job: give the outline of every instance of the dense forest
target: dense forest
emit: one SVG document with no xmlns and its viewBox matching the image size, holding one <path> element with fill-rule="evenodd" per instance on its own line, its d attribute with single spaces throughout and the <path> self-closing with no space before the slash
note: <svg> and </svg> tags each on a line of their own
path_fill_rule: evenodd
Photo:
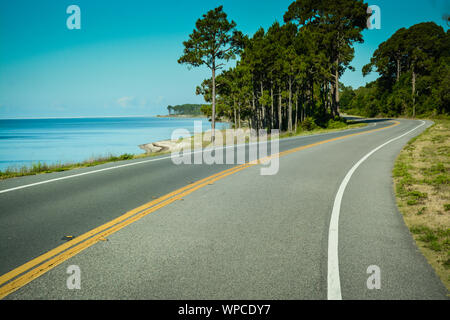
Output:
<svg viewBox="0 0 450 320">
<path fill-rule="evenodd" d="M 340 116 L 340 110 L 368 116 L 383 115 L 395 116 L 402 115 L 416 115 L 428 113 L 449 113 L 449 34 L 434 23 L 424 23 L 399 31 L 379 47 L 368 65 L 363 68 L 364 75 L 375 69 L 380 75 L 378 80 L 356 90 L 342 85 L 338 80 L 347 69 L 353 70 L 350 64 L 354 57 L 354 43 L 363 43 L 362 31 L 367 28 L 368 6 L 361 0 L 297 0 L 290 5 L 284 15 L 284 25 L 276 22 L 267 30 L 261 28 L 251 37 L 244 35 L 236 29 L 237 23 L 228 20 L 222 6 L 210 11 L 197 21 L 196 28 L 184 44 L 184 53 L 178 62 L 197 67 L 205 64 L 211 71 L 212 76 L 197 87 L 196 93 L 203 96 L 206 101 L 212 104 L 201 108 L 211 118 L 214 126 L 215 118 L 222 116 L 232 119 L 238 128 L 244 122 L 254 129 L 278 129 L 291 132 L 297 130 L 298 126 L 304 127 L 317 126 L 326 127 L 335 121 L 344 121 Z M 236 66 L 217 74 L 229 60 L 239 57 Z"/>
<path fill-rule="evenodd" d="M 198 104 L 182 104 L 184 105 L 179 105 L 173 106 L 169 105 L 167 108 L 169 115 L 196 115 L 194 116 L 202 115 L 202 110 L 201 112 L 202 105 Z"/>
<path fill-rule="evenodd" d="M 379 115 L 384 116 L 406 116 L 410 117 L 423 116 L 433 116 L 450 113 L 450 34 L 433 22 L 427 22 L 414 25 L 408 29 L 402 28 L 386 41 L 379 45 L 370 62 L 362 69 L 365 76 L 374 69 L 380 76 L 376 81 L 369 83 L 364 87 L 354 90 L 350 88 L 343 88 L 341 106 L 343 111 L 370 117 Z"/>
</svg>

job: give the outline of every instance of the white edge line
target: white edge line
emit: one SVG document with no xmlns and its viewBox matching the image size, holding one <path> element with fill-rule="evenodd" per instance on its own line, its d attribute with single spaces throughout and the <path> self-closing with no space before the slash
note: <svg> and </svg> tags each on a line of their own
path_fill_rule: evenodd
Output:
<svg viewBox="0 0 450 320">
<path fill-rule="evenodd" d="M 338 190 L 334 203 L 330 221 L 328 243 L 328 257 L 327 290 L 328 300 L 342 300 L 339 269 L 339 265 L 338 248 L 339 220 L 341 204 L 346 187 L 352 176 L 359 166 L 372 155 L 385 146 L 413 132 L 426 124 L 426 122 L 422 120 L 422 124 L 409 131 L 408 132 L 388 141 L 385 143 L 374 149 L 355 164 L 347 174 L 343 180 Z"/>
<path fill-rule="evenodd" d="M 34 183 L 11 188 L 2 190 L 0 190 L 0 194 L 6 193 L 31 187 L 45 184 L 60 181 L 92 174 L 127 167 L 158 161 L 169 159 L 172 157 L 170 156 L 159 158 L 125 164 L 91 171 L 78 174 L 70 175 L 62 177 L 38 182 Z M 306 136 L 287 138 L 281 140 L 289 140 L 305 138 L 343 132 L 351 130 L 355 130 L 360 128 L 354 128 L 341 131 Z M 214 148 L 213 150 L 225 149 L 238 147 L 246 145 L 251 145 L 263 143 L 264 142 L 256 142 L 254 143 L 236 145 L 224 147 Z M 212 151 L 211 149 L 205 148 L 206 149 L 190 152 L 185 155 L 190 155 L 199 153 L 203 153 L 205 151 Z"/>
</svg>

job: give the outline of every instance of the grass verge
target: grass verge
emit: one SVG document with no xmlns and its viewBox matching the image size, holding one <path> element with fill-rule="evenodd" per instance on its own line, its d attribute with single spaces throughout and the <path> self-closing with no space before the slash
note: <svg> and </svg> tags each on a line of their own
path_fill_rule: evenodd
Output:
<svg viewBox="0 0 450 320">
<path fill-rule="evenodd" d="M 434 125 L 417 137 L 411 140 L 403 150 L 397 159 L 393 172 L 395 188 L 398 206 L 419 248 L 446 286 L 450 291 L 450 120 L 436 119 Z"/>
<path fill-rule="evenodd" d="M 100 157 L 92 158 L 79 163 L 57 163 L 49 165 L 49 164 L 39 162 L 35 163 L 30 166 L 14 167 L 8 168 L 4 171 L 0 171 L 0 180 L 16 177 L 25 176 L 48 173 L 57 172 L 61 172 L 79 168 L 91 167 L 107 163 L 120 161 L 129 160 L 136 158 L 136 156 L 131 154 L 124 154 L 120 156 L 116 156 L 112 155 Z"/>
<path fill-rule="evenodd" d="M 158 156 L 170 153 L 171 152 L 161 152 L 163 153 L 145 154 L 140 154 L 136 155 L 130 154 L 124 154 L 120 156 L 111 155 L 92 158 L 82 162 L 76 163 L 62 163 L 48 164 L 39 162 L 31 165 L 32 166 L 12 167 L 0 172 L 0 180 L 2 180 L 17 177 L 35 175 L 56 172 L 61 172 L 76 169 L 90 167 L 113 162 Z M 348 123 L 343 123 L 341 122 L 333 124 L 334 127 L 324 129 L 316 127 L 309 130 L 299 127 L 296 133 L 284 133 L 280 134 L 280 139 L 297 136 L 310 135 L 322 133 L 327 133 L 362 127 L 367 126 L 367 124 L 348 121 Z M 203 148 L 205 148 L 211 144 L 205 141 L 203 144 Z"/>
</svg>

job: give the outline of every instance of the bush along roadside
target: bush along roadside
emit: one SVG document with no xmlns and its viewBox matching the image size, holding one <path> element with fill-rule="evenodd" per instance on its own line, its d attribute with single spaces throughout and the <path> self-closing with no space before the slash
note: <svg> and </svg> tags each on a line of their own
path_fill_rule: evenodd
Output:
<svg viewBox="0 0 450 320">
<path fill-rule="evenodd" d="M 411 140 L 403 150 L 397 159 L 393 172 L 397 203 L 407 225 L 420 249 L 448 289 L 450 290 L 450 119 L 434 120 L 435 124 L 419 136 Z"/>
</svg>

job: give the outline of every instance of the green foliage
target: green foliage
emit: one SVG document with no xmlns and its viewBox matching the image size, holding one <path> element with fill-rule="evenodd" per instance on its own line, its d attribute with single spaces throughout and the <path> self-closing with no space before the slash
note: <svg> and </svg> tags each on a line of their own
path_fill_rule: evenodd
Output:
<svg viewBox="0 0 450 320">
<path fill-rule="evenodd" d="M 202 105 L 198 104 L 182 104 L 184 105 L 179 105 L 173 106 L 169 105 L 167 108 L 169 112 L 169 114 L 180 115 L 201 115 L 202 113 L 201 109 Z"/>
<path fill-rule="evenodd" d="M 301 128 L 306 131 L 311 131 L 317 128 L 317 126 L 313 118 L 312 117 L 308 117 L 304 119 L 304 120 L 301 124 Z"/>
<path fill-rule="evenodd" d="M 436 241 L 438 238 L 431 230 L 426 232 L 421 236 L 420 235 L 419 240 L 425 242 L 429 242 Z"/>
<path fill-rule="evenodd" d="M 221 69 L 231 59 L 235 59 L 237 53 L 239 53 L 245 39 L 241 33 L 235 29 L 236 25 L 234 21 L 228 21 L 227 15 L 223 10 L 223 6 L 219 6 L 203 15 L 203 17 L 197 20 L 195 28 L 187 41 L 183 42 L 184 50 L 183 56 L 179 58 L 178 63 L 196 67 L 204 65 L 208 67 L 212 73 L 212 79 L 209 85 L 211 91 L 209 94 L 212 104 L 212 127 L 215 128 L 216 110 L 216 72 Z M 214 140 L 214 135 L 211 139 Z"/>
<path fill-rule="evenodd" d="M 391 38 L 379 45 L 369 64 L 363 67 L 363 75 L 368 74 L 375 69 L 380 76 L 377 80 L 351 92 L 346 88 L 341 90 L 344 97 L 343 110 L 349 113 L 365 116 L 384 116 L 391 117 L 404 116 L 413 117 L 419 115 L 428 117 L 450 113 L 450 55 L 450 34 L 433 22 L 418 23 L 408 29 L 403 28 L 398 30 Z"/>
<path fill-rule="evenodd" d="M 367 5 L 361 0 L 297 0 L 290 5 L 284 16 L 284 25 L 276 22 L 267 30 L 260 28 L 252 37 L 246 36 L 235 30 L 236 23 L 228 20 L 222 6 L 210 11 L 197 21 L 196 28 L 184 44 L 184 54 L 177 62 L 195 66 L 206 65 L 213 71 L 211 79 L 206 79 L 196 88 L 196 93 L 203 96 L 206 102 L 213 106 L 203 106 L 203 113 L 211 117 L 213 113 L 218 117 L 226 117 L 235 121 L 242 120 L 254 129 L 273 128 L 292 132 L 296 121 L 303 130 L 312 130 L 313 126 L 324 128 L 340 128 L 345 126 L 341 120 L 334 119 L 341 111 L 366 117 L 435 116 L 450 113 L 450 34 L 433 22 L 420 23 L 409 28 L 401 28 L 390 38 L 379 46 L 368 64 L 362 68 L 364 75 L 376 70 L 380 76 L 377 80 L 357 89 L 343 86 L 338 80 L 347 69 L 352 69 L 350 64 L 354 56 L 353 44 L 363 41 L 362 34 L 368 18 Z M 223 67 L 228 60 L 239 56 L 240 59 L 234 67 L 219 74 L 214 73 Z"/>
<path fill-rule="evenodd" d="M 424 193 L 417 191 L 410 191 L 405 195 L 408 196 L 411 200 L 412 201 L 416 201 L 416 203 L 421 200 L 424 199 L 425 199 L 429 196 L 425 193 Z"/>
<path fill-rule="evenodd" d="M 339 120 L 331 119 L 328 121 L 327 128 L 332 129 L 338 129 L 346 127 L 346 122 Z"/>
<path fill-rule="evenodd" d="M 120 156 L 116 158 L 117 157 L 112 157 L 111 161 L 121 161 L 134 159 L 134 155 L 132 154 L 124 154 Z"/>
<path fill-rule="evenodd" d="M 184 56 L 178 62 L 198 66 L 204 64 L 214 70 L 214 61 L 216 57 L 210 49 L 221 47 L 215 41 L 213 30 L 223 30 L 223 34 L 230 34 L 224 44 L 224 52 L 232 52 L 235 44 L 241 50 L 236 67 L 230 69 L 203 81 L 196 89 L 196 93 L 203 96 L 206 102 L 211 103 L 218 116 L 232 118 L 236 122 L 241 119 L 254 129 L 276 129 L 293 132 L 296 124 L 301 123 L 296 127 L 312 131 L 315 127 L 328 128 L 344 128 L 346 123 L 334 117 L 339 115 L 340 102 L 338 92 L 335 88 L 340 86 L 339 79 L 346 69 L 351 69 L 350 63 L 354 57 L 353 43 L 362 41 L 362 32 L 365 28 L 368 16 L 367 5 L 361 0 L 309 0 L 305 0 L 292 2 L 284 16 L 285 24 L 275 23 L 267 30 L 261 28 L 251 37 L 230 33 L 236 24 L 220 23 L 226 19 L 221 7 L 205 15 L 196 23 L 196 29 L 185 44 Z M 212 116 L 213 112 L 204 107 L 205 113 Z M 344 94 L 343 103 L 347 103 L 349 99 Z M 217 94 L 217 111 L 215 100 Z"/>
<path fill-rule="evenodd" d="M 184 55 L 177 61 L 181 64 L 188 64 L 195 67 L 205 65 L 211 69 L 215 69 L 219 67 L 216 62 L 222 60 L 228 61 L 236 56 L 234 55 L 240 51 L 236 44 L 239 39 L 241 34 L 235 30 L 236 24 L 234 21 L 228 22 L 227 15 L 223 10 L 223 5 L 216 8 L 207 12 L 202 18 L 197 20 L 193 33 L 189 36 L 189 40 L 183 42 L 184 47 Z"/>
</svg>

